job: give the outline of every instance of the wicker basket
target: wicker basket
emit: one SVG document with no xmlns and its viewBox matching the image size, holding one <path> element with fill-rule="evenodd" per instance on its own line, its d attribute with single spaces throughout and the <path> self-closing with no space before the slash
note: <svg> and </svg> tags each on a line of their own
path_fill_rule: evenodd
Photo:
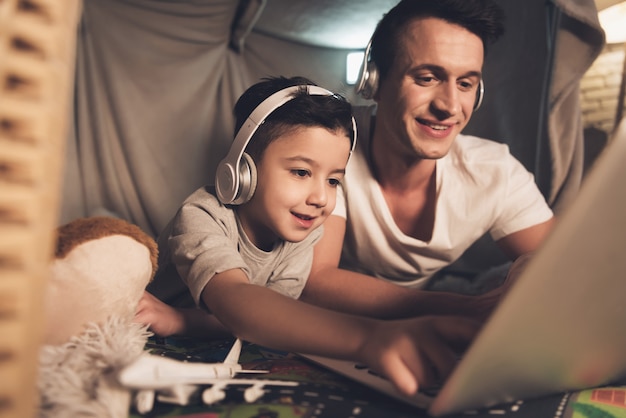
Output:
<svg viewBox="0 0 626 418">
<path fill-rule="evenodd" d="M 45 283 L 45 273 L 52 251 L 59 209 L 63 157 L 72 90 L 77 22 L 81 4 L 79 0 L 0 0 L 0 417 L 32 417 L 36 415 L 37 396 L 36 385 L 38 354 L 41 339 L 42 317 L 41 305 Z"/>
</svg>

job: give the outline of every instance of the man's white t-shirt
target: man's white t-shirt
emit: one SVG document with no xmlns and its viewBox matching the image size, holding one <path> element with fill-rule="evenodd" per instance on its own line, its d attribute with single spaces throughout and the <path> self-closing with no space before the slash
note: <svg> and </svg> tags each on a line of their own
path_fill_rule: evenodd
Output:
<svg viewBox="0 0 626 418">
<path fill-rule="evenodd" d="M 472 136 L 459 135 L 446 156 L 436 161 L 436 190 L 437 198 L 433 233 L 430 241 L 426 242 L 403 234 L 394 221 L 379 186 L 370 169 L 367 153 L 370 148 L 370 126 L 373 107 L 355 108 L 358 130 L 358 142 L 342 182 L 343 194 L 338 193 L 336 210 L 332 213 L 347 218 L 346 233 L 342 255 L 341 267 L 386 279 L 407 286 L 422 286 L 430 276 L 460 257 L 466 249 L 488 231 L 495 241 L 517 231 L 546 221 L 552 217 L 552 212 L 534 181 L 534 176 L 510 153 L 507 145 Z"/>
</svg>

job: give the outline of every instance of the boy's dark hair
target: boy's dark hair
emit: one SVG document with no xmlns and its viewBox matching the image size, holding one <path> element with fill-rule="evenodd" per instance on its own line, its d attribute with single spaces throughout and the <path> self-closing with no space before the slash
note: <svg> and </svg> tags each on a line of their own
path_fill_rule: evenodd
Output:
<svg viewBox="0 0 626 418">
<path fill-rule="evenodd" d="M 260 160 L 264 151 L 271 142 L 294 128 L 303 127 L 322 127 L 334 132 L 343 132 L 351 141 L 354 135 L 352 121 L 352 105 L 342 97 L 336 94 L 327 96 L 319 95 L 310 95 L 303 89 L 290 100 L 272 112 L 259 127 L 246 147 L 246 151 L 256 163 Z M 305 77 L 271 77 L 264 79 L 246 90 L 240 97 L 234 107 L 234 113 L 236 120 L 235 135 L 249 116 L 259 104 L 273 94 L 283 89 L 294 86 L 317 85 Z"/>
<path fill-rule="evenodd" d="M 402 0 L 387 13 L 383 17 L 377 26 L 372 39 L 370 58 L 376 65 L 380 79 L 385 78 L 393 64 L 401 48 L 402 36 L 408 24 L 418 18 L 432 17 L 441 19 L 464 28 L 481 38 L 486 53 L 488 45 L 496 41 L 504 32 L 504 13 L 501 7 L 493 0 Z"/>
</svg>

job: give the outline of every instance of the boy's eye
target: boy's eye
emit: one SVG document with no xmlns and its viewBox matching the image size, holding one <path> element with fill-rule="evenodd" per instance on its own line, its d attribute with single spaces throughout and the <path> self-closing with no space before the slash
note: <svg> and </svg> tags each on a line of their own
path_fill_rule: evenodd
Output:
<svg viewBox="0 0 626 418">
<path fill-rule="evenodd" d="M 310 174 L 308 170 L 302 169 L 292 169 L 291 172 L 296 176 L 301 177 L 305 177 L 309 175 Z"/>
<path fill-rule="evenodd" d="M 333 187 L 337 187 L 340 183 L 340 180 L 338 179 L 332 178 L 328 180 L 330 185 Z"/>
</svg>

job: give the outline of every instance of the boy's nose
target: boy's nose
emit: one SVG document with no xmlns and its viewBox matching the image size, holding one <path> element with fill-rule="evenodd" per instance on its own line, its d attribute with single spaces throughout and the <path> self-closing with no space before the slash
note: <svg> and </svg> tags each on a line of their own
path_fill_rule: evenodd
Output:
<svg viewBox="0 0 626 418">
<path fill-rule="evenodd" d="M 307 201 L 307 204 L 312 205 L 318 207 L 322 207 L 326 206 L 328 199 L 326 187 L 326 183 L 322 184 L 315 184 L 310 191 Z"/>
</svg>

